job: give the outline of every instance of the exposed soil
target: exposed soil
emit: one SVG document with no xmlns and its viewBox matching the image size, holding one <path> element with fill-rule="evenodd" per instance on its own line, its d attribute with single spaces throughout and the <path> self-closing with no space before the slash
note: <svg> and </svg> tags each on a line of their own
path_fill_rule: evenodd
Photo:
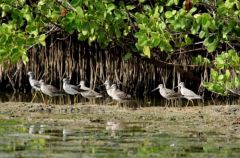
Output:
<svg viewBox="0 0 240 158">
<path fill-rule="evenodd" d="M 43 104 L 39 103 L 11 102 L 4 103 L 0 103 L 0 119 L 17 119 L 35 123 L 39 122 L 44 123 L 53 123 L 67 125 L 86 126 L 90 124 L 92 125 L 99 126 L 104 123 L 106 124 L 112 121 L 123 122 L 132 122 L 130 123 L 141 122 L 145 123 L 146 130 L 151 132 L 164 130 L 165 131 L 177 132 L 184 135 L 194 133 L 196 133 L 200 135 L 206 133 L 217 133 L 229 137 L 235 137 L 240 138 L 240 105 L 207 106 L 203 107 L 182 107 L 184 108 L 171 107 L 167 108 L 163 107 L 147 107 L 135 109 L 127 108 L 126 107 L 122 108 L 116 106 L 104 105 L 86 105 L 78 104 L 73 106 L 69 105 L 53 105 L 47 106 Z"/>
</svg>

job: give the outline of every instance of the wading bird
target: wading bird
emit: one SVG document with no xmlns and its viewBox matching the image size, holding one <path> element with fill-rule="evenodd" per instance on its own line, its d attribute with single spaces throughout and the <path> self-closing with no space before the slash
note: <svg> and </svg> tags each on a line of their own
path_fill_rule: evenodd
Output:
<svg viewBox="0 0 240 158">
<path fill-rule="evenodd" d="M 51 85 L 47 84 L 42 80 L 39 81 L 40 85 L 40 88 L 43 94 L 44 92 L 44 94 L 49 96 L 51 97 L 60 96 L 64 95 L 64 93 L 55 87 Z M 44 99 L 45 105 L 46 103 Z"/>
<path fill-rule="evenodd" d="M 168 101 L 180 98 L 182 96 L 181 93 L 176 92 L 173 90 L 166 88 L 163 87 L 163 84 L 159 84 L 158 87 L 153 90 L 152 91 L 152 92 L 158 90 L 159 88 L 159 92 L 162 97 L 166 99 L 167 99 L 167 104 L 165 105 L 167 105 L 171 102 L 168 102 Z"/>
<path fill-rule="evenodd" d="M 194 106 L 194 104 L 192 100 L 197 99 L 204 99 L 199 95 L 198 95 L 191 90 L 186 88 L 183 82 L 180 82 L 178 86 L 176 87 L 180 87 L 180 91 L 184 98 L 186 98 L 188 101 L 186 107 L 189 103 L 190 100 Z"/>
<path fill-rule="evenodd" d="M 113 100 L 115 100 L 121 102 L 127 101 L 132 99 L 131 95 L 128 94 L 118 89 L 116 84 L 113 84 L 111 87 L 112 90 L 111 93 L 112 96 L 111 96 Z"/>
<path fill-rule="evenodd" d="M 70 81 L 66 78 L 64 78 L 63 81 L 63 89 L 67 94 L 74 95 L 81 94 L 79 93 L 86 91 L 84 90 L 79 88 L 81 87 L 74 85 L 70 84 Z M 74 103 L 75 105 L 75 100 L 76 96 L 74 96 Z"/>
<path fill-rule="evenodd" d="M 111 97 L 112 97 L 112 89 L 110 83 L 110 82 L 111 81 L 107 80 L 102 84 L 105 85 L 106 90 L 108 95 Z"/>
<path fill-rule="evenodd" d="M 85 86 L 85 81 L 80 81 L 80 84 L 77 86 L 80 86 L 80 89 L 83 90 L 84 90 L 84 91 L 80 93 L 84 98 L 92 99 L 104 97 L 103 96 L 102 94 L 95 91 L 90 88 Z"/>
<path fill-rule="evenodd" d="M 33 72 L 29 71 L 27 74 L 29 77 L 29 82 L 31 86 L 35 91 L 35 93 L 31 101 L 31 104 L 33 102 L 36 96 L 37 92 L 40 92 L 43 100 L 44 101 L 43 97 L 41 92 L 40 85 L 39 81 L 35 79 L 35 76 Z"/>
</svg>

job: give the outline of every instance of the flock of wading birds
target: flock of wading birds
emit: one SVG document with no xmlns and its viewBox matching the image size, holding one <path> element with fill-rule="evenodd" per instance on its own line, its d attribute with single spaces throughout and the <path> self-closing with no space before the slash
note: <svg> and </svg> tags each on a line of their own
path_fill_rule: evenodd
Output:
<svg viewBox="0 0 240 158">
<path fill-rule="evenodd" d="M 33 72 L 28 72 L 29 80 L 29 82 L 31 86 L 35 91 L 39 91 L 42 92 L 41 95 L 44 102 L 46 103 L 42 93 L 51 97 L 60 96 L 64 95 L 66 93 L 70 95 L 76 95 L 80 94 L 85 98 L 91 99 L 104 97 L 103 96 L 102 94 L 97 92 L 90 88 L 85 86 L 85 81 L 80 81 L 80 85 L 74 85 L 70 84 L 70 80 L 66 78 L 63 79 L 63 89 L 65 93 L 60 90 L 52 85 L 48 84 L 47 84 L 42 80 L 36 80 Z M 190 100 L 191 101 L 193 105 L 193 99 L 204 99 L 199 95 L 195 94 L 194 92 L 190 90 L 185 87 L 183 82 L 182 82 L 176 87 L 180 87 L 180 92 L 177 92 L 171 89 L 166 88 L 162 85 L 164 84 L 159 84 L 157 88 L 155 88 L 152 92 L 159 89 L 159 91 L 160 95 L 168 101 L 173 100 L 180 98 L 184 98 L 188 100 L 187 105 L 188 105 Z M 105 86 L 107 93 L 113 100 L 120 102 L 125 102 L 127 101 L 132 100 L 132 96 L 118 89 L 116 84 L 111 85 L 109 80 L 106 80 L 103 84 L 103 86 Z M 36 92 L 32 99 L 32 101 L 33 101 L 36 95 Z M 74 98 L 74 104 L 75 102 L 75 96 Z"/>
</svg>

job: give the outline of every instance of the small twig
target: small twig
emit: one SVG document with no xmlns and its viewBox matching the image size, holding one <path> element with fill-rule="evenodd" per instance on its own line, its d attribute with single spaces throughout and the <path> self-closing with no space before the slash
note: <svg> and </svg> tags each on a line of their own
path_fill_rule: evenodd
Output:
<svg viewBox="0 0 240 158">
<path fill-rule="evenodd" d="M 65 39 L 69 38 L 70 35 L 65 36 L 67 37 L 57 38 L 55 39 L 59 40 L 67 40 Z"/>
<path fill-rule="evenodd" d="M 235 50 L 235 48 L 228 42 L 225 43 L 230 47 Z"/>
<path fill-rule="evenodd" d="M 202 49 L 202 51 L 207 49 L 203 48 L 198 48 L 196 49 L 189 50 L 183 51 L 180 50 L 182 49 L 174 51 L 173 55 L 174 53 L 174 55 L 181 54 L 190 53 L 196 51 L 201 51 Z"/>
<path fill-rule="evenodd" d="M 49 18 L 43 14 L 39 12 L 37 12 L 35 13 L 40 15 L 50 22 L 50 23 L 63 30 L 60 25 L 54 22 Z"/>
</svg>

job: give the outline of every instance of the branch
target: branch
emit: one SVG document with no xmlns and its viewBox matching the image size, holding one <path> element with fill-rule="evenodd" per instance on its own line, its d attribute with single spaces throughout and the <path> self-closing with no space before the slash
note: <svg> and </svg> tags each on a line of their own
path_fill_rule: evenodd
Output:
<svg viewBox="0 0 240 158">
<path fill-rule="evenodd" d="M 130 24 L 135 32 L 137 31 L 135 26 L 133 22 L 132 21 L 130 14 L 126 7 L 125 3 L 123 3 L 124 8 L 127 14 L 129 22 L 130 22 Z"/>
<path fill-rule="evenodd" d="M 72 11 L 76 12 L 76 10 L 68 1 L 60 0 L 56 0 L 56 2 L 66 9 L 72 10 Z M 65 3 L 67 4 L 67 8 L 65 5 L 62 4 Z"/>
</svg>

